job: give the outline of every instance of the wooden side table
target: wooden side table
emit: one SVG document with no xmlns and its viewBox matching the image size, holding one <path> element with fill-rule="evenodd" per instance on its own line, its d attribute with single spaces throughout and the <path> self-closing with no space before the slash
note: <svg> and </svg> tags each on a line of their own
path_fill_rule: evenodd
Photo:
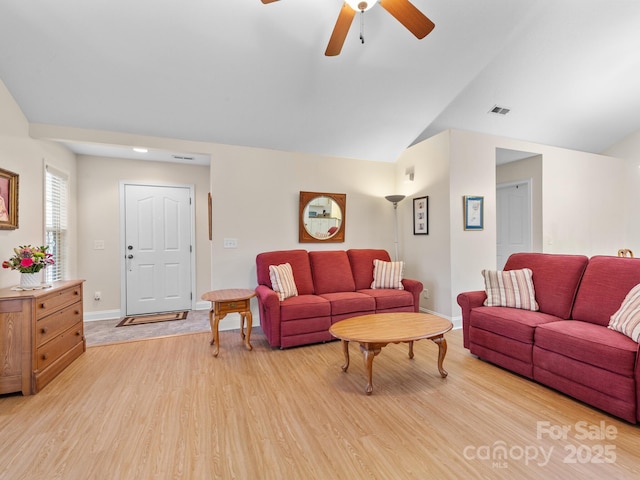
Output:
<svg viewBox="0 0 640 480">
<path fill-rule="evenodd" d="M 213 337 L 210 344 L 216 346 L 212 356 L 217 357 L 219 352 L 219 333 L 218 328 L 220 320 L 224 318 L 228 313 L 239 313 L 241 318 L 240 329 L 242 338 L 245 343 L 248 350 L 252 350 L 252 346 L 250 343 L 250 338 L 252 327 L 252 315 L 250 307 L 250 299 L 256 295 L 253 290 L 245 289 L 226 289 L 211 291 L 203 294 L 202 299 L 211 302 L 211 308 L 209 314 L 211 329 Z M 247 331 L 245 337 L 244 325 L 246 320 L 247 326 Z"/>
</svg>

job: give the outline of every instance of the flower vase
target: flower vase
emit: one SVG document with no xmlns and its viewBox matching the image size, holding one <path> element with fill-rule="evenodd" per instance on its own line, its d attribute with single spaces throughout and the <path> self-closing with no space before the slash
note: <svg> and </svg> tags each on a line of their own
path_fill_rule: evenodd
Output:
<svg viewBox="0 0 640 480">
<path fill-rule="evenodd" d="M 40 273 L 21 273 L 20 283 L 20 287 L 24 289 L 32 289 L 40 286 L 41 282 L 41 277 Z"/>
</svg>

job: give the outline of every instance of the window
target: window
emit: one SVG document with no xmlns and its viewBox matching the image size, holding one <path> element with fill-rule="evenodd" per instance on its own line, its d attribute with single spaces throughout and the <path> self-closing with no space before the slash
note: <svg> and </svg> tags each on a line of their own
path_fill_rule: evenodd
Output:
<svg viewBox="0 0 640 480">
<path fill-rule="evenodd" d="M 56 263 L 44 269 L 45 273 L 45 282 L 49 283 L 66 278 L 68 233 L 68 175 L 57 170 L 48 164 L 45 169 L 45 242 L 53 256 Z"/>
</svg>

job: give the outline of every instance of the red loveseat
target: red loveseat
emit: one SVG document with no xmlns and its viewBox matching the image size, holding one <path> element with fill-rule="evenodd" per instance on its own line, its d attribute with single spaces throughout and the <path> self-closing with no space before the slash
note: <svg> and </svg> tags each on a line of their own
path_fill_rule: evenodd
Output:
<svg viewBox="0 0 640 480">
<path fill-rule="evenodd" d="M 261 327 L 272 347 L 283 348 L 335 340 L 328 330 L 333 323 L 346 318 L 372 313 L 389 312 L 419 312 L 419 297 L 423 287 L 421 282 L 409 279 L 402 279 L 403 289 L 371 289 L 374 273 L 374 259 L 391 262 L 388 251 L 376 249 L 357 249 L 333 251 L 308 251 L 299 249 L 261 253 L 256 256 L 257 280 L 256 294 L 258 302 Z M 291 265 L 298 295 L 280 301 L 272 285 L 269 270 L 269 265 L 280 265 L 286 263 Z"/>
<path fill-rule="evenodd" d="M 538 311 L 483 305 L 486 295 L 485 291 L 464 292 L 456 299 L 462 310 L 464 346 L 474 355 L 543 384 L 632 423 L 640 422 L 640 372 L 638 343 L 623 334 L 608 328 L 610 317 L 618 310 L 629 291 L 640 282 L 640 259 L 603 256 L 588 258 L 584 256 L 531 253 L 520 253 L 510 256 L 503 270 L 531 269 Z"/>
</svg>

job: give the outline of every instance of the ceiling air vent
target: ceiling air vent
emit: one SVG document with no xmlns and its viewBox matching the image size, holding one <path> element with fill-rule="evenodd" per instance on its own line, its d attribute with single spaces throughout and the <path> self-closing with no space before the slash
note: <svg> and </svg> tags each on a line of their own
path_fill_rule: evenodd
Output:
<svg viewBox="0 0 640 480">
<path fill-rule="evenodd" d="M 505 107 L 501 107 L 501 106 L 496 105 L 488 112 L 491 113 L 492 113 L 500 115 L 505 115 L 510 112 L 510 109 Z"/>
<path fill-rule="evenodd" d="M 194 159 L 194 157 L 190 156 L 172 155 L 172 157 L 176 160 L 182 160 L 193 161 Z"/>
</svg>

